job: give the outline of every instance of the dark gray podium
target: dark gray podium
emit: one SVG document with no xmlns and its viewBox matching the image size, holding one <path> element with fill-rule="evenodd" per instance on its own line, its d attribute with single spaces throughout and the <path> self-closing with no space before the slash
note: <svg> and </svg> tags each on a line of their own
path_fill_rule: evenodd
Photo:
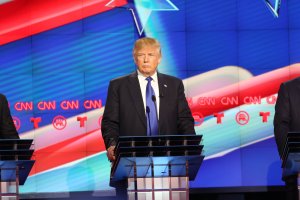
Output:
<svg viewBox="0 0 300 200">
<path fill-rule="evenodd" d="M 155 199 L 174 200 L 181 199 L 179 200 L 189 199 L 189 180 L 193 180 L 197 174 L 204 157 L 202 154 L 203 145 L 201 143 L 202 135 L 170 135 L 166 136 L 138 137 L 120 137 L 115 149 L 116 160 L 112 167 L 112 176 L 111 181 L 117 181 L 128 180 L 128 199 L 142 200 Z"/>
<path fill-rule="evenodd" d="M 31 159 L 34 150 L 30 149 L 33 140 L 24 139 L 0 139 L 0 182 L 1 180 L 0 187 L 0 199 L 19 199 L 19 186 L 24 184 L 35 161 Z"/>
<path fill-rule="evenodd" d="M 283 179 L 286 183 L 287 187 L 287 199 L 290 200 L 300 200 L 300 132 L 289 132 L 286 138 L 284 142 L 283 140 L 284 145 L 283 146 L 283 152 L 281 156 L 283 173 Z"/>
</svg>

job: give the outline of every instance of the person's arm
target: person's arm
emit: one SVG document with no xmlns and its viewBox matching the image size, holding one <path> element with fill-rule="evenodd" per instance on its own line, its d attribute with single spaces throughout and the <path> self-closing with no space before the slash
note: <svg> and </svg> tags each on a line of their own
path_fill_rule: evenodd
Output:
<svg viewBox="0 0 300 200">
<path fill-rule="evenodd" d="M 279 92 L 278 90 L 278 95 L 275 107 L 274 126 L 274 130 L 276 142 L 277 143 L 278 149 L 280 156 L 282 156 L 284 145 L 285 139 L 286 141 L 287 133 L 289 132 L 290 116 L 290 112 L 289 95 L 285 84 L 283 82 L 280 87 Z"/>
<path fill-rule="evenodd" d="M 107 151 L 107 155 L 109 160 L 112 161 L 114 160 L 114 149 L 119 136 L 119 96 L 117 90 L 117 86 L 112 83 L 114 82 L 110 82 L 108 90 L 108 93 L 105 108 L 103 117 L 101 125 L 102 136 L 104 140 Z"/>
<path fill-rule="evenodd" d="M 178 133 L 181 134 L 197 134 L 195 133 L 194 124 L 194 118 L 193 118 L 189 107 L 185 96 L 184 90 L 184 86 L 181 80 L 180 83 L 178 87 L 178 112 L 177 121 Z"/>
<path fill-rule="evenodd" d="M 19 136 L 14 124 L 13 120 L 11 116 L 8 104 L 8 102 L 5 96 L 4 95 L 0 95 L 0 107 L 1 111 L 0 116 L 0 137 L 3 139 L 19 139 Z"/>
</svg>

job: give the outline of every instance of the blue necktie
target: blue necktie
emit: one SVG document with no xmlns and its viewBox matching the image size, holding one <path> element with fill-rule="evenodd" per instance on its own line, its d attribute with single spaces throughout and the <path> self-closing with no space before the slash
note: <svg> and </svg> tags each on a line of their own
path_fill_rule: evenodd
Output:
<svg viewBox="0 0 300 200">
<path fill-rule="evenodd" d="M 155 93 L 151 85 L 152 77 L 147 77 L 146 79 L 148 82 L 146 88 L 146 107 L 147 125 L 147 135 L 149 136 L 153 135 L 152 136 L 158 135 L 158 122 L 156 104 Z"/>
</svg>

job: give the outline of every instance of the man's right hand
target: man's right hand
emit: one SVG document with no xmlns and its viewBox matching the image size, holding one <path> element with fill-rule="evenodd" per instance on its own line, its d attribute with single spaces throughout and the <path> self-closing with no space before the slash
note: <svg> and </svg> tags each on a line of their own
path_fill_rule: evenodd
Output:
<svg viewBox="0 0 300 200">
<path fill-rule="evenodd" d="M 114 152 L 115 146 L 110 146 L 107 150 L 107 156 L 108 158 L 112 163 L 115 159 L 115 153 Z"/>
</svg>

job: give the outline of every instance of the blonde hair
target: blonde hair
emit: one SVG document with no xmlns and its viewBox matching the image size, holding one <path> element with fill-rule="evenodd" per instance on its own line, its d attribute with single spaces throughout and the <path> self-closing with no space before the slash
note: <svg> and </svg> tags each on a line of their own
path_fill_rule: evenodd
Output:
<svg viewBox="0 0 300 200">
<path fill-rule="evenodd" d="M 148 37 L 143 37 L 145 38 L 141 38 L 137 40 L 136 41 L 134 45 L 133 51 L 133 55 L 135 55 L 137 51 L 143 48 L 144 47 L 148 46 L 157 48 L 159 52 L 160 57 L 161 55 L 161 48 L 160 44 L 156 39 Z"/>
</svg>

